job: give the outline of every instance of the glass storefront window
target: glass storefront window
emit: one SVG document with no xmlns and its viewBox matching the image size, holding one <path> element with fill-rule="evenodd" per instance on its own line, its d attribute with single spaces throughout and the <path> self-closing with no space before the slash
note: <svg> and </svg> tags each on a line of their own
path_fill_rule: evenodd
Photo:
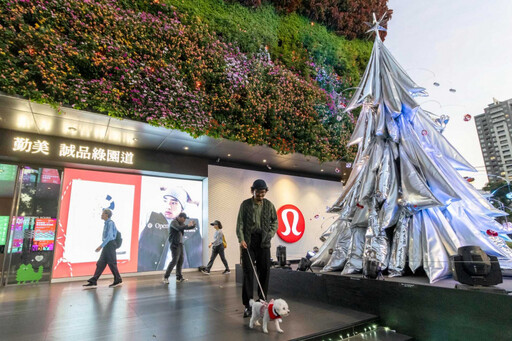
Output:
<svg viewBox="0 0 512 341">
<path fill-rule="evenodd" d="M 61 181 L 61 171 L 53 168 L 35 168 L 24 166 L 20 171 L 18 179 L 19 183 L 19 189 L 13 217 L 12 216 L 6 256 L 4 264 L 4 283 L 12 284 L 36 283 L 50 280 L 53 257 Z"/>
<path fill-rule="evenodd" d="M 13 205 L 15 183 L 17 172 L 17 165 L 0 164 L 0 276 L 3 271 L 3 269 L 6 239 L 8 233 L 10 216 Z"/>
</svg>

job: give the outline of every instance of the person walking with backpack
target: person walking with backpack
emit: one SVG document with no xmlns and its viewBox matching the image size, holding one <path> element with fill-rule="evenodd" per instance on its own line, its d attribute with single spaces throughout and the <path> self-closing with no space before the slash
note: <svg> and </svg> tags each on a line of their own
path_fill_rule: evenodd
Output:
<svg viewBox="0 0 512 341">
<path fill-rule="evenodd" d="M 212 254 L 209 262 L 205 268 L 200 271 L 205 274 L 209 275 L 212 266 L 218 254 L 219 255 L 225 267 L 225 271 L 221 274 L 229 274 L 230 270 L 224 253 L 225 245 L 225 241 L 224 236 L 222 231 L 222 225 L 220 221 L 216 220 L 210 224 L 214 227 L 215 231 L 214 236 L 214 241 L 209 244 L 209 248 L 212 247 Z"/>
<path fill-rule="evenodd" d="M 105 221 L 102 237 L 102 244 L 94 251 L 101 252 L 100 257 L 96 264 L 96 270 L 93 276 L 88 281 L 88 283 L 83 285 L 84 289 L 93 289 L 97 288 L 97 281 L 106 267 L 108 265 L 114 277 L 114 282 L 109 287 L 113 288 L 122 285 L 122 280 L 117 266 L 116 247 L 117 249 L 116 239 L 118 232 L 115 223 L 111 220 L 112 212 L 109 208 L 102 211 L 101 219 Z"/>
<path fill-rule="evenodd" d="M 168 266 L 164 276 L 163 283 L 165 284 L 169 284 L 169 280 L 168 280 L 173 269 L 176 265 L 176 282 L 182 282 L 186 280 L 182 275 L 182 269 L 184 258 L 184 252 L 183 248 L 184 240 L 184 231 L 187 230 L 194 229 L 196 226 L 194 222 L 192 221 L 189 222 L 188 226 L 184 223 L 188 218 L 186 213 L 182 212 L 170 223 L 169 228 L 169 237 L 170 247 L 172 255 L 172 259 Z"/>
</svg>

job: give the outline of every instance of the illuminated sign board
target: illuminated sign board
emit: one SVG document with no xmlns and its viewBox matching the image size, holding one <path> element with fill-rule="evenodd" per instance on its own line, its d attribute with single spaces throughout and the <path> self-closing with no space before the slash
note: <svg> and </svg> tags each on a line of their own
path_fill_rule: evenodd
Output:
<svg viewBox="0 0 512 341">
<path fill-rule="evenodd" d="M 17 170 L 17 166 L 15 165 L 4 164 L 0 164 L 0 181 L 12 181 L 16 178 Z"/>
<path fill-rule="evenodd" d="M 100 162 L 124 164 L 133 165 L 134 159 L 134 154 L 131 152 L 108 148 L 86 146 L 73 143 L 59 143 L 58 158 L 81 160 L 92 160 Z M 12 149 L 14 152 L 18 152 L 43 155 L 52 157 L 50 142 L 40 139 L 33 139 L 21 137 L 15 137 L 13 140 L 13 145 Z"/>
<path fill-rule="evenodd" d="M 5 245 L 7 232 L 9 220 L 9 216 L 0 216 L 0 246 L 3 245 Z"/>
</svg>

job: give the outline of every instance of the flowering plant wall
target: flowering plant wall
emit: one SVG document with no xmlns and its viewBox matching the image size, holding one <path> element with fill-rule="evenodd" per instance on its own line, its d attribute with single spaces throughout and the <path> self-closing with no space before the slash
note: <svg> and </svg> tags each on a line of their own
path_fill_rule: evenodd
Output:
<svg viewBox="0 0 512 341">
<path fill-rule="evenodd" d="M 350 132 L 351 118 L 340 115 L 344 100 L 338 93 L 324 84 L 328 77 L 339 80 L 339 76 L 312 63 L 311 68 L 324 78 L 307 78 L 289 69 L 277 60 L 273 62 L 263 46 L 258 53 L 242 53 L 235 43 L 224 41 L 199 17 L 180 12 L 175 7 L 154 1 L 141 2 L 146 6 L 144 10 L 130 5 L 130 1 L 94 0 L 75 1 L 71 0 L 13 0 L 1 2 L 0 29 L 0 91 L 57 106 L 61 105 L 108 114 L 115 117 L 135 119 L 152 124 L 185 131 L 194 136 L 206 135 L 270 146 L 281 153 L 297 152 L 317 157 L 321 160 L 350 159 L 351 155 L 344 146 Z"/>
</svg>

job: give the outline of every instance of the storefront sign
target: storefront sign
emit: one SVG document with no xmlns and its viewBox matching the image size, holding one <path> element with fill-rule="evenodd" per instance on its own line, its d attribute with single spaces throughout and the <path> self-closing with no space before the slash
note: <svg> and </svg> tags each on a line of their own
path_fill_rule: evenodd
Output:
<svg viewBox="0 0 512 341">
<path fill-rule="evenodd" d="M 67 158 L 81 160 L 92 160 L 101 162 L 125 164 L 133 165 L 134 161 L 134 154 L 130 152 L 113 149 L 81 145 L 73 143 L 59 143 L 58 157 L 63 158 Z M 13 140 L 13 145 L 12 150 L 15 152 L 21 152 L 33 154 L 41 154 L 51 157 L 51 146 L 49 141 L 40 139 L 34 140 L 29 138 L 19 137 L 15 137 Z"/>
<path fill-rule="evenodd" d="M 284 241 L 288 243 L 294 243 L 301 239 L 304 233 L 305 229 L 305 223 L 304 218 L 302 213 L 296 206 L 292 205 L 284 205 L 278 209 L 277 213 L 278 217 L 278 229 L 277 233 L 280 238 Z"/>
<path fill-rule="evenodd" d="M 35 154 L 40 153 L 45 155 L 49 155 L 49 143 L 44 140 L 38 140 L 32 141 L 31 139 L 27 138 L 15 137 L 14 142 L 13 151 L 17 151 L 30 153 Z"/>
</svg>

